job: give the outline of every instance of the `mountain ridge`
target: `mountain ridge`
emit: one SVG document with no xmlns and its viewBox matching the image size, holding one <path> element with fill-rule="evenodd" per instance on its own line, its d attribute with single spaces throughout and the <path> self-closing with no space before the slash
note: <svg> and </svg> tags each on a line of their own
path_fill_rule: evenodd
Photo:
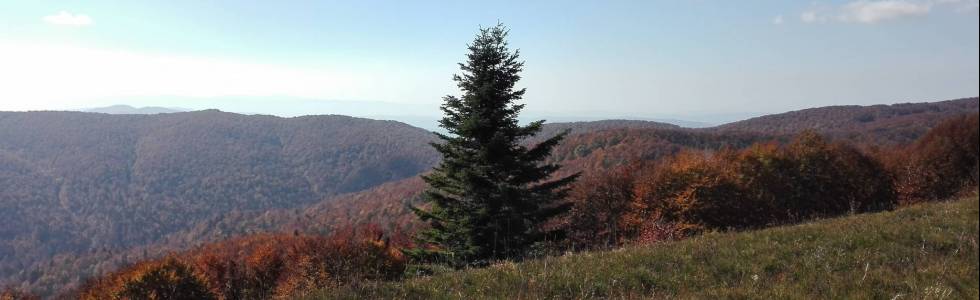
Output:
<svg viewBox="0 0 980 300">
<path fill-rule="evenodd" d="M 866 106 L 856 105 L 842 105 L 811 108 L 757 117 L 716 126 L 710 129 L 725 131 L 748 131 L 772 134 L 791 134 L 806 130 L 814 130 L 833 137 L 854 141 L 886 143 L 905 143 L 910 142 L 926 131 L 928 127 L 935 126 L 943 117 L 962 113 L 975 112 L 980 107 L 977 96 L 936 102 L 884 104 Z"/>
</svg>

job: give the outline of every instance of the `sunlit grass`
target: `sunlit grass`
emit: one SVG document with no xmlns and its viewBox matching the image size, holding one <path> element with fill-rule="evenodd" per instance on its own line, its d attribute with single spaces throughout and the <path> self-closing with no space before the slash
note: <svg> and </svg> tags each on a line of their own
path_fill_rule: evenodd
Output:
<svg viewBox="0 0 980 300">
<path fill-rule="evenodd" d="M 900 299 L 957 299 L 978 298 L 978 198 L 973 196 L 958 201 L 925 204 L 889 212 L 823 220 L 801 225 L 738 233 L 712 233 L 677 242 L 602 252 L 591 252 L 516 263 L 502 263 L 488 268 L 449 272 L 397 282 L 365 283 L 339 290 L 323 290 L 314 294 L 313 299 L 332 298 L 459 298 L 474 299 L 489 298 L 530 299 L 553 298 L 717 298 L 837 299 L 842 298 Z"/>
</svg>

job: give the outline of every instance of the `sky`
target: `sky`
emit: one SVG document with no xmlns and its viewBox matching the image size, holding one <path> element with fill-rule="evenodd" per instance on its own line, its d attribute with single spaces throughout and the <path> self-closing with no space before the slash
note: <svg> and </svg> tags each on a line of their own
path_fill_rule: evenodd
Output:
<svg viewBox="0 0 980 300">
<path fill-rule="evenodd" d="M 434 116 L 443 96 L 458 93 L 451 79 L 479 27 L 503 23 L 511 29 L 510 42 L 527 63 L 520 86 L 527 87 L 526 110 L 540 115 L 594 117 L 676 118 L 703 121 L 741 115 L 781 112 L 817 106 L 937 101 L 980 95 L 978 52 L 978 0 L 756 1 L 250 1 L 24 1 L 0 0 L 0 111 L 71 110 L 118 104 L 222 110 L 287 116 L 336 113 L 367 116 L 403 115 Z"/>
</svg>

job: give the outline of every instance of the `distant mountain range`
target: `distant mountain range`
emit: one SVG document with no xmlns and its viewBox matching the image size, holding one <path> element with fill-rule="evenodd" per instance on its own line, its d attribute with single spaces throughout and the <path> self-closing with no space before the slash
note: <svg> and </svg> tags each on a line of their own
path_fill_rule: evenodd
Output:
<svg viewBox="0 0 980 300">
<path fill-rule="evenodd" d="M 227 97 L 192 99 L 159 97 L 140 97 L 132 99 L 114 99 L 105 101 L 121 101 L 118 103 L 166 103 L 165 107 L 160 105 L 144 107 L 135 107 L 123 104 L 82 110 L 80 111 L 114 114 L 148 114 L 182 112 L 211 108 L 248 115 L 255 114 L 273 115 L 283 117 L 290 117 L 308 115 L 343 115 L 381 120 L 394 120 L 432 131 L 442 131 L 438 126 L 438 121 L 441 117 L 437 104 L 424 105 L 420 104 L 364 101 L 340 101 L 292 98 L 234 97 Z M 544 119 L 549 123 L 595 121 L 610 119 L 623 119 L 651 121 L 672 124 L 689 128 L 698 128 L 711 127 L 730 121 L 745 119 L 762 114 L 698 114 L 698 116 L 674 115 L 659 115 L 645 116 L 604 112 L 580 113 L 568 113 L 537 111 L 532 109 L 522 113 L 520 118 L 523 123 Z M 270 108 L 267 103 L 278 103 L 275 107 Z M 180 107 L 193 107 L 193 109 Z"/>
<path fill-rule="evenodd" d="M 285 230 L 324 232 L 347 224 L 378 223 L 384 226 L 409 225 L 416 220 L 406 210 L 424 186 L 417 177 L 437 163 L 440 156 L 427 144 L 435 140 L 432 132 L 402 123 L 334 115 L 284 118 L 264 115 L 244 115 L 211 110 L 176 113 L 176 109 L 117 106 L 89 112 L 0 112 L 0 286 L 15 285 L 49 295 L 80 283 L 84 278 L 145 257 L 245 233 Z M 900 144 L 913 140 L 947 117 L 978 112 L 977 97 L 939 102 L 872 106 L 844 106 L 817 108 L 760 117 L 714 127 L 694 129 L 652 121 L 614 120 L 546 124 L 541 136 L 549 136 L 568 129 L 572 132 L 550 159 L 563 165 L 563 172 L 600 170 L 633 159 L 653 160 L 683 149 L 715 149 L 725 147 L 742 147 L 760 140 L 780 139 L 804 130 L 813 130 L 837 139 L 870 144 Z"/>
<path fill-rule="evenodd" d="M 146 114 L 157 114 L 170 113 L 185 112 L 190 110 L 178 108 L 157 107 L 153 106 L 143 107 L 135 107 L 127 105 L 113 105 L 104 107 L 94 108 L 83 110 L 86 112 L 112 114 L 137 114 L 141 115 Z"/>
<path fill-rule="evenodd" d="M 828 136 L 860 143 L 894 144 L 911 142 L 949 116 L 960 114 L 978 112 L 978 97 L 935 102 L 861 106 L 855 105 L 819 107 L 757 117 L 718 126 L 716 130 L 727 131 L 747 131 L 771 134 L 793 134 L 805 130 L 813 130 Z"/>
</svg>

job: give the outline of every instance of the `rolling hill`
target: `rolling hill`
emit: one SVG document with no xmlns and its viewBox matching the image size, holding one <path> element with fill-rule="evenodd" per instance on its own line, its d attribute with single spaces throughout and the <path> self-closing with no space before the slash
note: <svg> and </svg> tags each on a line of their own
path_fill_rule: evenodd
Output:
<svg viewBox="0 0 980 300">
<path fill-rule="evenodd" d="M 758 117 L 726 124 L 713 128 L 720 131 L 745 131 L 780 135 L 797 133 L 803 130 L 813 130 L 825 135 L 858 143 L 897 144 L 904 144 L 912 141 L 946 118 L 955 115 L 974 113 L 978 111 L 978 98 L 975 97 L 943 101 L 923 103 L 907 103 L 888 105 L 856 106 L 858 105 L 820 107 Z"/>
<path fill-rule="evenodd" d="M 762 121 L 754 119 L 706 129 L 686 129 L 674 125 L 645 121 L 613 120 L 546 124 L 540 136 L 550 136 L 566 130 L 571 130 L 565 141 L 557 147 L 549 161 L 563 165 L 560 175 L 576 172 L 592 172 L 607 169 L 625 162 L 655 160 L 678 152 L 683 149 L 698 149 L 703 150 L 744 147 L 759 141 L 774 139 L 779 140 L 803 130 L 809 129 L 835 138 L 849 141 L 869 135 L 874 139 L 858 144 L 873 145 L 901 144 L 911 142 L 948 117 L 978 112 L 977 97 L 933 103 L 904 104 L 891 106 L 855 106 L 812 109 L 762 117 Z M 413 228 L 419 224 L 406 206 L 418 204 L 418 196 L 426 186 L 419 178 L 413 177 L 380 185 L 364 191 L 337 196 L 299 209 L 287 210 L 271 210 L 263 213 L 227 215 L 208 224 L 200 224 L 191 231 L 171 236 L 172 240 L 181 241 L 215 240 L 225 236 L 251 232 L 274 231 L 328 232 L 334 229 L 351 225 L 374 224 L 387 228 Z M 884 118 L 871 129 L 862 126 L 862 122 L 853 118 L 831 118 L 829 111 L 844 115 L 852 115 L 881 110 L 891 111 L 891 117 Z M 830 118 L 825 122 L 817 122 L 810 126 L 794 125 L 794 118 L 818 119 L 822 116 Z"/>
<path fill-rule="evenodd" d="M 411 205 L 420 205 L 419 196 L 425 187 L 424 182 L 416 176 L 382 184 L 366 190 L 336 196 L 300 208 L 290 209 L 274 209 L 261 212 L 228 214 L 223 217 L 202 222 L 189 230 L 167 236 L 166 243 L 171 246 L 186 245 L 204 241 L 213 241 L 241 234 L 271 231 L 326 233 L 343 227 L 373 224 L 388 230 L 412 230 L 421 224 L 408 208 Z M 717 134 L 674 130 L 621 128 L 616 130 L 584 131 L 569 137 L 566 143 L 558 147 L 550 161 L 564 165 L 561 174 L 600 170 L 634 160 L 653 160 L 687 148 L 702 149 L 716 149 L 724 147 L 743 147 L 766 138 L 761 135 L 739 134 L 721 135 Z"/>
<path fill-rule="evenodd" d="M 190 228 L 200 221 L 230 213 L 294 207 L 317 202 L 326 197 L 363 190 L 384 182 L 413 176 L 431 167 L 439 159 L 427 144 L 432 139 L 429 132 L 400 123 L 336 116 L 316 116 L 285 119 L 267 116 L 248 116 L 212 111 L 151 115 L 115 115 L 69 112 L 0 113 L 0 221 L 0 284 L 44 281 L 40 264 L 62 255 L 114 251 L 152 243 L 171 233 Z"/>
</svg>

